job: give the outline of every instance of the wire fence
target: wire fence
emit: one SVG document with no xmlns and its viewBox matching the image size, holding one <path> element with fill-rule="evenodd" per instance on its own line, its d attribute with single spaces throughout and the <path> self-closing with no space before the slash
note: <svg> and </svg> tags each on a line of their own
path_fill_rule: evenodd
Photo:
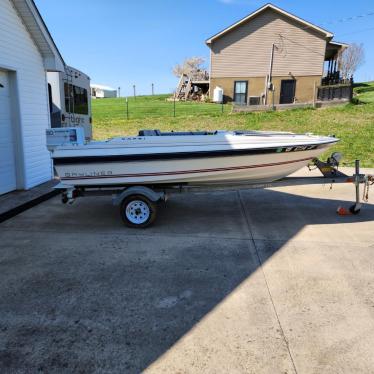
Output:
<svg viewBox="0 0 374 374">
<path fill-rule="evenodd" d="M 211 115 L 221 115 L 229 113 L 232 105 L 220 103 L 193 102 L 187 101 L 178 101 L 171 98 L 170 95 L 160 95 L 158 96 L 141 96 L 128 98 L 100 99 L 92 100 L 92 112 L 94 120 L 107 120 L 126 119 L 126 120 L 147 118 L 152 117 L 179 117 Z"/>
</svg>

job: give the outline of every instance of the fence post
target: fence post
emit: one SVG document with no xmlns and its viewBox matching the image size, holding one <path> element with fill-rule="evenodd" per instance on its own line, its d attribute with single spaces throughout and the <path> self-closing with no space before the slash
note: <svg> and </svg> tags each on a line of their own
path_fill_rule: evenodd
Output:
<svg viewBox="0 0 374 374">
<path fill-rule="evenodd" d="M 175 118 L 176 114 L 176 101 L 175 96 L 174 94 L 173 105 L 173 115 Z"/>
<path fill-rule="evenodd" d="M 224 107 L 223 96 L 222 94 L 221 107 L 221 114 L 225 113 L 224 112 Z"/>
<path fill-rule="evenodd" d="M 128 99 L 126 96 L 126 114 L 128 120 L 129 118 L 129 108 L 128 103 Z"/>
</svg>

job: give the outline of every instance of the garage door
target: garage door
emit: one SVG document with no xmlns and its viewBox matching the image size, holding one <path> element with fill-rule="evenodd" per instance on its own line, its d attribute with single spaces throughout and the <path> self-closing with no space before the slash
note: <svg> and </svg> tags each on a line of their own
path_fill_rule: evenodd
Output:
<svg viewBox="0 0 374 374">
<path fill-rule="evenodd" d="M 0 70 L 0 195 L 16 189 L 16 175 L 14 151 L 14 144 L 12 132 L 10 101 L 9 78 L 7 72 Z"/>
</svg>

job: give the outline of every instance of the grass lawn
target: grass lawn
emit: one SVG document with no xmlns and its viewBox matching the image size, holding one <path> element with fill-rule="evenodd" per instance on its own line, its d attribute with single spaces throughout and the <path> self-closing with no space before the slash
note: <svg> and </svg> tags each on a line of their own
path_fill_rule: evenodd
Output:
<svg viewBox="0 0 374 374">
<path fill-rule="evenodd" d="M 333 134 L 342 140 L 328 152 L 337 151 L 342 152 L 344 156 L 342 165 L 353 165 L 355 159 L 360 158 L 362 167 L 374 167 L 374 82 L 356 85 L 355 91 L 361 104 L 356 105 L 352 104 L 322 109 L 299 109 L 276 112 L 244 113 L 231 113 L 231 105 L 224 105 L 223 114 L 221 105 L 205 103 L 176 102 L 176 117 L 173 116 L 173 103 L 165 100 L 170 95 L 142 96 L 135 98 L 129 98 L 129 119 L 126 118 L 126 103 L 124 98 L 92 100 L 94 139 L 101 139 L 116 136 L 137 134 L 140 129 L 159 129 L 163 131 L 180 130 L 213 130 L 218 129 L 237 130 L 241 129 L 291 131 L 298 133 L 310 132 L 323 135 Z"/>
<path fill-rule="evenodd" d="M 128 98 L 128 103 L 124 98 L 104 99 L 97 99 L 92 101 L 94 119 L 99 122 L 103 121 L 123 119 L 127 119 L 127 105 L 128 107 L 129 120 L 162 117 L 174 117 L 174 102 L 166 100 L 172 95 L 167 95 L 143 96 L 139 96 L 135 99 L 132 97 Z M 231 112 L 231 105 L 225 105 L 223 106 L 210 103 L 184 102 L 175 102 L 175 111 L 176 117 L 181 117 L 191 115 L 222 115 L 222 109 L 225 114 Z"/>
</svg>

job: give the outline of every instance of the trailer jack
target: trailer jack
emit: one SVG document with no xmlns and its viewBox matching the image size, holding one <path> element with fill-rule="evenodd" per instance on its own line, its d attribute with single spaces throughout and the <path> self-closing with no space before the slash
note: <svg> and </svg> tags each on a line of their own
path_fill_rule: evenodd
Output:
<svg viewBox="0 0 374 374">
<path fill-rule="evenodd" d="M 362 200 L 364 202 L 368 201 L 369 192 L 369 188 L 374 182 L 374 176 L 370 175 L 360 174 L 360 161 L 355 159 L 355 173 L 352 177 L 345 174 L 338 170 L 339 162 L 342 156 L 338 153 L 333 153 L 326 162 L 321 161 L 317 159 L 313 160 L 314 165 L 318 168 L 325 178 L 346 178 L 346 183 L 353 183 L 355 186 L 355 203 L 348 208 L 343 207 L 339 206 L 337 209 L 337 213 L 342 216 L 352 215 L 356 215 L 360 212 L 362 205 L 360 197 L 360 184 L 364 184 L 364 188 Z M 334 183 L 336 180 L 332 179 L 331 183 Z"/>
</svg>

